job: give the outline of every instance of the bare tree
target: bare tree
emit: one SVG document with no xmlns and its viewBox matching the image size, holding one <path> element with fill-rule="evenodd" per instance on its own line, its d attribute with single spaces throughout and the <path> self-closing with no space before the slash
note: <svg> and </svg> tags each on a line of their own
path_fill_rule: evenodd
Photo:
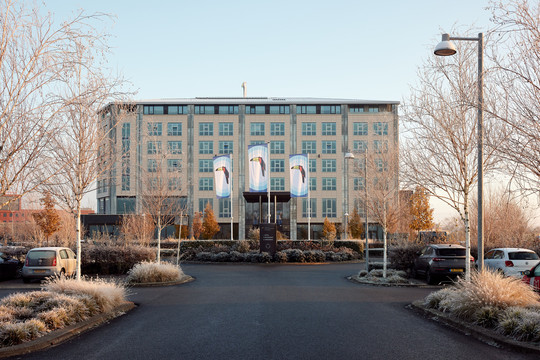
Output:
<svg viewBox="0 0 540 360">
<path fill-rule="evenodd" d="M 457 211 L 464 225 L 465 233 L 465 242 L 468 259 L 470 252 L 470 199 L 477 181 L 477 71 L 477 52 L 475 46 L 465 42 L 455 42 L 458 49 L 456 56 L 442 58 L 430 55 L 419 71 L 419 84 L 411 89 L 411 94 L 405 105 L 403 118 L 407 132 L 404 136 L 402 156 L 403 162 L 403 173 L 406 181 L 412 186 L 421 185 L 429 195 L 437 197 Z M 486 116 L 484 120 L 484 137 L 485 141 L 483 163 L 483 168 L 486 174 L 496 169 L 495 149 L 499 146 L 505 134 L 495 127 L 492 117 Z M 490 73 L 487 69 L 484 77 L 486 94 L 491 94 Z M 496 98 L 486 95 L 486 109 L 492 109 Z M 470 262 L 467 261 L 466 277 L 470 276 Z"/>
<path fill-rule="evenodd" d="M 128 105 L 111 104 L 111 101 L 122 100 L 129 94 L 123 90 L 125 82 L 121 76 L 107 72 L 104 64 L 108 49 L 105 36 L 92 28 L 85 38 L 72 38 L 70 45 L 73 50 L 69 58 L 74 62 L 74 66 L 64 70 L 60 78 L 60 85 L 57 91 L 58 101 L 62 103 L 62 108 L 58 114 L 64 124 L 50 144 L 50 150 L 54 155 L 52 163 L 54 175 L 47 187 L 58 198 L 65 208 L 73 213 L 76 219 L 77 267 L 77 279 L 80 280 L 81 248 L 81 212 L 83 196 L 90 191 L 97 178 L 104 174 L 110 173 L 115 161 L 115 155 L 110 144 L 116 140 L 116 126 L 132 108 Z"/>
<path fill-rule="evenodd" d="M 507 1 L 493 1 L 491 5 L 492 20 L 496 26 L 494 32 L 497 36 L 497 50 L 491 58 L 495 65 L 500 100 L 497 109 L 491 113 L 509 127 L 509 136 L 499 149 L 505 158 L 511 161 L 511 174 L 514 179 L 519 181 L 520 188 L 532 192 L 537 192 L 540 187 L 540 38 L 540 6 L 538 2 L 523 0 L 511 0 Z"/>
<path fill-rule="evenodd" d="M 181 172 L 181 165 L 175 161 L 169 161 L 166 151 L 160 151 L 160 153 L 148 159 L 147 168 L 142 169 L 142 183 L 141 204 L 143 213 L 149 216 L 153 221 L 157 234 L 157 263 L 160 263 L 161 239 L 161 233 L 167 227 L 176 223 L 178 216 L 182 216 L 185 212 L 185 205 L 182 194 L 183 192 Z"/>
<path fill-rule="evenodd" d="M 360 177 L 364 178 L 364 186 L 367 186 L 367 190 L 361 189 L 356 195 L 362 205 L 366 207 L 370 218 L 377 222 L 382 227 L 384 248 L 383 255 L 383 277 L 386 277 L 387 267 L 387 240 L 388 232 L 393 232 L 396 230 L 399 217 L 401 213 L 399 198 L 399 153 L 396 145 L 393 140 L 382 138 L 374 141 L 374 145 L 372 150 L 364 150 L 364 154 L 358 154 L 355 166 L 355 171 Z"/>
<path fill-rule="evenodd" d="M 55 23 L 51 14 L 42 15 L 42 10 L 35 5 L 29 8 L 26 1 L 0 0 L 0 25 L 2 30 L 0 38 L 0 195 L 15 194 L 20 197 L 36 189 L 42 184 L 48 181 L 50 173 L 47 145 L 57 134 L 58 124 L 58 113 L 63 110 L 64 102 L 55 95 L 66 73 L 70 71 L 78 59 L 74 58 L 75 44 L 79 42 L 88 42 L 93 38 L 92 29 L 89 24 L 96 16 L 80 13 L 72 19 L 59 24 Z M 6 201 L 14 201 L 18 197 L 1 197 Z"/>
</svg>

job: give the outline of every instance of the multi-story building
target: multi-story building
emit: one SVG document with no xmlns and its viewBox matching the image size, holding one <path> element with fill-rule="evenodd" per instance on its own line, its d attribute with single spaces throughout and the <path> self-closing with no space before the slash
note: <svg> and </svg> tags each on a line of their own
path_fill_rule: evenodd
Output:
<svg viewBox="0 0 540 360">
<path fill-rule="evenodd" d="M 248 145 L 269 142 L 271 183 L 270 200 L 270 221 L 278 223 L 278 229 L 294 239 L 307 238 L 308 210 L 307 198 L 290 198 L 288 159 L 290 154 L 309 154 L 309 170 L 312 238 L 316 238 L 325 218 L 337 223 L 343 223 L 345 215 L 356 205 L 362 215 L 364 210 L 357 201 L 365 180 L 345 155 L 350 152 L 359 153 L 371 149 L 378 150 L 398 147 L 398 118 L 396 101 L 371 101 L 344 99 L 292 98 L 248 98 L 211 98 L 171 99 L 140 101 L 123 108 L 130 108 L 127 112 L 111 105 L 102 114 L 103 125 L 111 128 L 112 152 L 116 159 L 113 169 L 99 178 L 97 192 L 98 214 L 120 214 L 141 212 L 141 195 L 145 186 L 143 178 L 149 174 L 159 177 L 168 177 L 169 184 L 181 184 L 173 195 L 182 197 L 187 213 L 192 217 L 195 212 L 203 211 L 207 203 L 211 204 L 222 229 L 223 238 L 230 234 L 231 214 L 231 199 L 216 199 L 214 186 L 213 157 L 219 154 L 231 154 L 233 167 L 232 176 L 233 192 L 232 211 L 235 239 L 244 238 L 250 227 L 267 220 L 267 193 L 249 193 Z M 354 161 L 362 161 L 363 157 L 357 156 Z M 160 163 L 166 164 L 161 171 Z"/>
</svg>

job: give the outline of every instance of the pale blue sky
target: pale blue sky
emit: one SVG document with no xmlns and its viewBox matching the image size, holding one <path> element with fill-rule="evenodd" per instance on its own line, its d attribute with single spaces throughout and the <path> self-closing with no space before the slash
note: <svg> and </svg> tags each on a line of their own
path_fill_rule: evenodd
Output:
<svg viewBox="0 0 540 360">
<path fill-rule="evenodd" d="M 430 55 L 442 32 L 449 32 L 453 25 L 463 26 L 464 31 L 472 26 L 483 32 L 489 27 L 488 0 L 413 0 L 359 1 L 345 0 L 323 1 L 318 0 L 224 1 L 197 0 L 193 1 L 48 0 L 45 7 L 55 14 L 57 20 L 62 20 L 82 8 L 89 13 L 100 12 L 113 14 L 117 17 L 109 29 L 112 36 L 110 43 L 114 48 L 110 60 L 110 65 L 122 72 L 138 91 L 136 99 L 173 98 L 207 96 L 242 96 L 241 83 L 246 80 L 248 96 L 272 96 L 350 98 L 370 100 L 402 100 L 407 97 L 409 85 L 415 83 L 417 67 Z M 436 216 L 439 221 L 453 213 L 434 201 Z M 93 198 L 87 204 L 95 207 Z"/>
</svg>

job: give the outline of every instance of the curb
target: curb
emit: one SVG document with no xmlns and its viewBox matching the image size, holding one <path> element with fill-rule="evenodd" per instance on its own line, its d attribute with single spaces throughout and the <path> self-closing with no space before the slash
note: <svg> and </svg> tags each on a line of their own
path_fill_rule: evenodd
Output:
<svg viewBox="0 0 540 360">
<path fill-rule="evenodd" d="M 71 338 L 100 325 L 112 319 L 122 315 L 136 307 L 136 305 L 132 302 L 125 302 L 109 312 L 96 315 L 93 317 L 81 322 L 74 324 L 62 329 L 56 330 L 36 339 L 13 346 L 0 349 L 0 358 L 4 358 L 8 357 L 21 355 L 45 349 L 59 344 Z"/>
<path fill-rule="evenodd" d="M 179 280 L 164 282 L 159 282 L 137 283 L 126 283 L 126 286 L 131 287 L 152 287 L 171 286 L 178 285 L 194 281 L 196 279 L 188 275 L 185 275 Z"/>
<path fill-rule="evenodd" d="M 437 310 L 427 308 L 422 305 L 422 301 L 416 301 L 409 305 L 408 307 L 417 313 L 426 316 L 431 320 L 445 324 L 453 329 L 466 335 L 471 335 L 481 341 L 493 346 L 502 347 L 516 351 L 536 354 L 540 355 L 540 343 L 536 345 L 532 343 L 521 342 L 505 336 L 498 333 L 493 330 L 469 323 L 450 317 L 446 314 Z"/>
<path fill-rule="evenodd" d="M 391 287 L 412 287 L 419 288 L 436 289 L 440 289 L 442 286 L 433 285 L 429 285 L 421 283 L 388 283 L 364 280 L 357 275 L 353 275 L 346 278 L 351 281 L 359 284 L 368 285 L 378 286 Z"/>
</svg>

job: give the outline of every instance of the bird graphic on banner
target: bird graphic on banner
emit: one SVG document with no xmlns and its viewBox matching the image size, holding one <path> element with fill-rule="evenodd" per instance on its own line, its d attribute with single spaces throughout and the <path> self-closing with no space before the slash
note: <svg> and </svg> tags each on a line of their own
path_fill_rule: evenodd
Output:
<svg viewBox="0 0 540 360">
<path fill-rule="evenodd" d="M 250 161 L 257 162 L 259 163 L 261 168 L 263 178 L 265 175 L 266 165 L 262 157 L 255 157 L 251 159 L 250 160 Z"/>
<path fill-rule="evenodd" d="M 292 169 L 296 169 L 300 170 L 302 177 L 302 183 L 306 182 L 305 181 L 305 177 L 306 175 L 305 170 L 302 165 L 296 165 L 290 168 Z"/>
<path fill-rule="evenodd" d="M 219 171 L 223 171 L 226 179 L 226 183 L 229 184 L 229 172 L 225 166 L 223 166 L 216 168 L 215 172 Z"/>
</svg>

